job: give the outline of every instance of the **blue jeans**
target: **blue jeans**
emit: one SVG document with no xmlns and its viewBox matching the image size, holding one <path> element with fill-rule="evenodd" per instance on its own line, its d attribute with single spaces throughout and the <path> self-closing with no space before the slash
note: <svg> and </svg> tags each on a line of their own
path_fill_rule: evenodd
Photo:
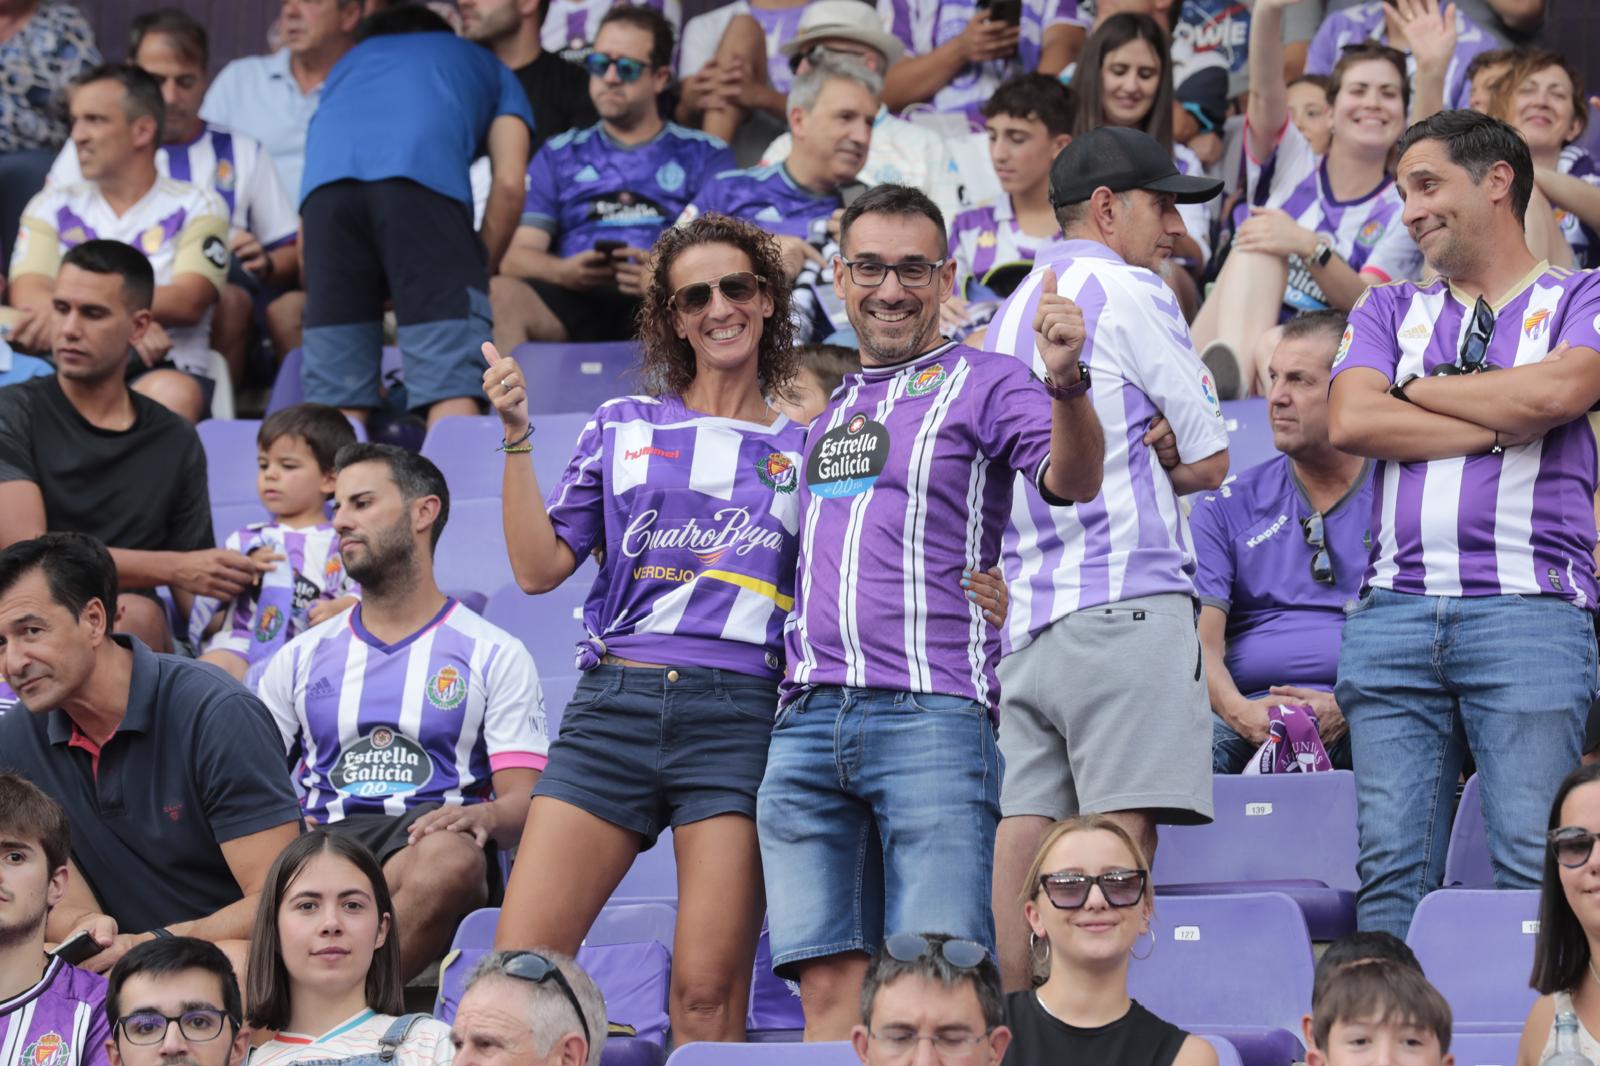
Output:
<svg viewBox="0 0 1600 1066">
<path fill-rule="evenodd" d="M 991 901 L 994 839 L 999 817 L 1000 757 L 988 709 L 968 698 L 822 685 L 782 709 L 774 726 L 766 771 L 757 799 L 757 822 L 766 882 L 774 970 L 786 976 L 795 962 L 854 951 L 875 952 L 887 933 L 940 932 L 978 941 L 993 950 L 995 938 Z"/>
<path fill-rule="evenodd" d="M 1358 796 L 1360 888 L 1357 899 L 1358 927 L 1405 936 L 1420 898 L 1441 885 L 1457 784 L 1467 749 L 1474 755 L 1481 784 L 1488 842 L 1497 888 L 1536 888 L 1540 881 L 1548 809 L 1561 778 L 1578 764 L 1585 721 L 1596 681 L 1596 644 L 1590 614 L 1552 596 L 1440 597 L 1371 589 L 1347 609 L 1335 695 L 1349 723 Z"/>
</svg>

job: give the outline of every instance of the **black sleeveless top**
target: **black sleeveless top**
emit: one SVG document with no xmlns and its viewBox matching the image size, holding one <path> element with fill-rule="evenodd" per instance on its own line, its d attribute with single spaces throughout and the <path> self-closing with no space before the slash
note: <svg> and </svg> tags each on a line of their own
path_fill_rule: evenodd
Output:
<svg viewBox="0 0 1600 1066">
<path fill-rule="evenodd" d="M 1123 1018 L 1099 1028 L 1079 1028 L 1057 1020 L 1042 1008 L 1033 990 L 1010 993 L 1005 1001 L 1005 1019 L 1014 1036 L 1002 1066 L 1172 1066 L 1188 1034 L 1151 1013 L 1135 1001 Z"/>
</svg>

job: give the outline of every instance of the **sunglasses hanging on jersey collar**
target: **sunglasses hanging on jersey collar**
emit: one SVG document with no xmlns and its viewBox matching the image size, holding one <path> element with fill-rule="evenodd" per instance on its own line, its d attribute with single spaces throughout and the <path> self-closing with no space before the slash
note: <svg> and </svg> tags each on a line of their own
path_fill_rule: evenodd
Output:
<svg viewBox="0 0 1600 1066">
<path fill-rule="evenodd" d="M 1480 296 L 1476 301 L 1472 313 L 1471 322 L 1459 348 L 1458 359 L 1454 364 L 1442 364 L 1431 371 L 1434 376 L 1447 376 L 1477 373 L 1497 369 L 1485 359 L 1494 333 L 1496 323 L 1495 314 L 1486 300 Z"/>
</svg>

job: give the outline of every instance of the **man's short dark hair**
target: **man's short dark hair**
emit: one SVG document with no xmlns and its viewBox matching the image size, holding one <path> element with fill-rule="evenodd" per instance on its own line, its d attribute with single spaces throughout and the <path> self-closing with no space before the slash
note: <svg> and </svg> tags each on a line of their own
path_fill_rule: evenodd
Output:
<svg viewBox="0 0 1600 1066">
<path fill-rule="evenodd" d="M 70 824 L 62 807 L 30 781 L 17 773 L 0 773 L 0 841 L 38 842 L 51 873 L 68 864 L 70 855 Z"/>
<path fill-rule="evenodd" d="M 357 442 L 356 434 L 347 417 L 337 408 L 323 404 L 303 403 L 283 408 L 267 416 L 261 425 L 257 439 L 258 450 L 265 451 L 281 437 L 294 437 L 305 441 L 311 450 L 321 471 L 326 474 L 334 471 L 337 458 L 342 449 Z"/>
<path fill-rule="evenodd" d="M 915 961 L 903 962 L 894 958 L 884 949 L 873 957 L 866 974 L 861 993 L 861 1012 L 863 1023 L 871 1029 L 876 997 L 880 989 L 903 977 L 916 977 L 951 987 L 970 981 L 980 1006 L 986 1028 L 992 1029 L 1004 1023 L 1004 1004 L 999 972 L 992 958 L 986 956 L 974 967 L 956 967 L 947 960 L 941 951 L 929 950 Z M 942 945 L 953 938 L 945 934 L 923 933 L 922 937 L 931 945 Z"/>
<path fill-rule="evenodd" d="M 1036 73 L 1025 73 L 1013 77 L 1002 83 L 980 108 L 985 119 L 1003 116 L 1042 122 L 1052 137 L 1070 133 L 1073 118 L 1071 90 L 1056 78 Z"/>
<path fill-rule="evenodd" d="M 1452 163 L 1465 169 L 1475 184 L 1480 183 L 1491 167 L 1500 162 L 1506 162 L 1512 169 L 1511 204 L 1517 223 L 1523 224 L 1534 183 L 1533 166 L 1530 152 L 1523 137 L 1508 124 L 1484 114 L 1466 109 L 1442 111 L 1412 125 L 1401 137 L 1396 146 L 1394 158 L 1399 159 L 1420 141 L 1433 140 L 1444 142 Z"/>
<path fill-rule="evenodd" d="M 98 599 L 105 609 L 108 632 L 116 612 L 117 594 L 117 569 L 108 550 L 92 536 L 77 532 L 57 532 L 14 543 L 0 552 L 0 600 L 25 576 L 36 570 L 43 571 L 53 601 L 68 610 L 74 618 L 80 617 L 89 602 Z"/>
<path fill-rule="evenodd" d="M 1282 341 L 1298 340 L 1321 334 L 1330 338 L 1337 344 L 1347 326 L 1347 317 L 1345 312 L 1333 309 L 1305 312 L 1297 315 L 1284 324 L 1282 335 Z"/>
<path fill-rule="evenodd" d="M 359 442 L 341 448 L 335 459 L 335 473 L 341 472 L 348 467 L 367 462 L 384 463 L 388 468 L 391 476 L 407 503 L 429 495 L 436 496 L 440 501 L 439 513 L 431 529 L 430 547 L 436 547 L 449 516 L 449 491 L 445 478 L 437 466 L 424 456 L 390 444 Z"/>
<path fill-rule="evenodd" d="M 146 37 L 152 34 L 159 34 L 168 38 L 179 55 L 186 61 L 197 64 L 203 69 L 209 65 L 209 39 L 205 27 L 189 13 L 175 8 L 164 8 L 136 16 L 131 23 L 129 57 L 136 56 L 139 48 Z"/>
<path fill-rule="evenodd" d="M 1412 949 L 1395 935 L 1380 931 L 1361 931 L 1341 937 L 1330 943 L 1317 963 L 1314 973 L 1312 999 L 1313 1008 L 1319 1002 L 1329 978 L 1342 968 L 1361 961 L 1382 960 L 1409 967 L 1421 974 L 1423 970 Z"/>
<path fill-rule="evenodd" d="M 1313 1007 L 1312 1039 L 1317 1048 L 1325 1050 L 1333 1025 L 1340 1023 L 1352 1023 L 1409 1025 L 1434 1032 L 1438 1039 L 1441 1053 L 1448 1052 L 1452 1033 L 1452 1018 L 1449 1005 L 1418 968 L 1392 959 L 1369 958 L 1347 963 L 1333 970 L 1326 980 L 1322 997 Z"/>
<path fill-rule="evenodd" d="M 449 23 L 441 16 L 423 4 L 403 1 L 366 17 L 356 28 L 355 37 L 358 42 L 381 36 L 426 33 L 455 33 Z"/>
<path fill-rule="evenodd" d="M 595 36 L 609 24 L 618 23 L 635 27 L 651 34 L 650 64 L 657 68 L 671 68 L 675 37 L 671 23 L 658 11 L 652 8 L 627 4 L 618 4 L 610 9 L 598 25 Z M 541 18 L 545 5 L 541 4 Z"/>
<path fill-rule="evenodd" d="M 237 1034 L 242 1024 L 243 1009 L 239 985 L 231 963 L 225 954 L 212 943 L 187 936 L 172 936 L 143 942 L 128 951 L 113 967 L 109 974 L 104 1007 L 115 1040 L 122 1007 L 120 1000 L 122 988 L 129 978 L 141 974 L 157 977 L 173 975 L 187 970 L 201 970 L 218 978 L 222 993 L 221 1008 L 233 1025 L 233 1035 Z"/>
<path fill-rule="evenodd" d="M 131 63 L 103 64 L 89 69 L 72 78 L 69 84 L 74 89 L 102 81 L 115 81 L 125 89 L 124 113 L 130 122 L 142 117 L 153 117 L 158 132 L 156 142 L 151 145 L 152 153 L 159 142 L 159 131 L 164 127 L 165 105 L 159 83 L 147 72 Z"/>
<path fill-rule="evenodd" d="M 849 230 L 856 221 L 867 214 L 878 214 L 925 217 L 933 222 L 938 234 L 939 259 L 945 257 L 948 251 L 945 221 L 940 209 L 925 193 L 913 187 L 895 184 L 879 184 L 860 196 L 845 209 L 841 218 L 839 243 L 841 248 L 845 247 Z"/>
<path fill-rule="evenodd" d="M 71 266 L 95 274 L 116 274 L 122 278 L 122 296 L 129 309 L 135 311 L 148 310 L 152 307 L 155 288 L 155 279 L 153 269 L 147 257 L 131 245 L 109 239 L 94 239 L 78 244 L 62 256 L 61 267 Z"/>
</svg>

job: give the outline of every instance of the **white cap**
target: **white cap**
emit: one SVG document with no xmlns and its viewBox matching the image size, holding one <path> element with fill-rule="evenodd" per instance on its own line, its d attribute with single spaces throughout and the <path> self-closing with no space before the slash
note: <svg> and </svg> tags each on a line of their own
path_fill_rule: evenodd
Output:
<svg viewBox="0 0 1600 1066">
<path fill-rule="evenodd" d="M 805 7 L 796 36 L 780 46 L 779 52 L 791 57 L 810 48 L 815 42 L 825 39 L 848 39 L 862 44 L 883 54 L 889 66 L 905 56 L 905 47 L 899 40 L 885 30 L 874 6 L 861 0 L 814 0 Z"/>
</svg>

